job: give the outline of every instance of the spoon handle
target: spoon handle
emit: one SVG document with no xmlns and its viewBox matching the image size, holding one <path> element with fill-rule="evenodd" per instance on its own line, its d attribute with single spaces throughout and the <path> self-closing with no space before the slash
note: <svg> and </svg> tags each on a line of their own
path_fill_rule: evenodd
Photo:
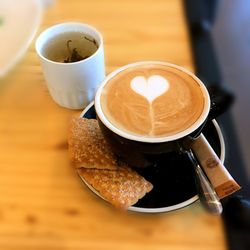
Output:
<svg viewBox="0 0 250 250">
<path fill-rule="evenodd" d="M 220 202 L 218 197 L 211 184 L 201 168 L 198 164 L 194 157 L 192 152 L 190 150 L 190 154 L 189 154 L 192 159 L 194 167 L 196 178 L 195 182 L 196 180 L 197 191 L 201 202 L 205 209 L 214 215 L 219 215 L 222 213 L 223 209 L 221 202 Z"/>
</svg>

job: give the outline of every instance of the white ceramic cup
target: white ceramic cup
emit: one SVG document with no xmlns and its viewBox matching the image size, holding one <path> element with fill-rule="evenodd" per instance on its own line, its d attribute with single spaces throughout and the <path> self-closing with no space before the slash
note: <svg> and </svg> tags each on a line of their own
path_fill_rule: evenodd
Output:
<svg viewBox="0 0 250 250">
<path fill-rule="evenodd" d="M 69 22 L 71 23 L 64 23 L 53 26 L 41 33 L 37 39 L 36 44 L 36 50 L 39 57 L 45 78 L 47 83 L 48 89 L 54 101 L 61 106 L 72 109 L 81 109 L 87 106 L 93 99 L 97 88 L 104 78 L 105 76 L 104 52 L 103 47 L 103 39 L 101 34 L 94 28 L 86 24 Z M 44 48 L 46 48 L 53 38 L 67 32 L 80 32 L 94 38 L 98 45 L 98 49 L 89 57 L 80 61 L 71 63 L 66 63 L 53 61 L 47 58 L 44 53 Z"/>
</svg>

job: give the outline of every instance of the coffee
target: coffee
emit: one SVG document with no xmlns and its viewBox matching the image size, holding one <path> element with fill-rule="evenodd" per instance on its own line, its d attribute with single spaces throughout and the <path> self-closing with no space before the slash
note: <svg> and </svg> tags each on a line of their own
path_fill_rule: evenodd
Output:
<svg viewBox="0 0 250 250">
<path fill-rule="evenodd" d="M 184 71 L 170 65 L 150 64 L 146 64 L 127 68 L 110 78 L 102 90 L 101 97 L 101 107 L 103 112 L 106 117 L 114 126 L 127 133 L 145 137 L 158 137 L 174 135 L 187 129 L 195 123 L 199 118 L 204 110 L 205 100 L 203 93 L 197 79 L 188 74 Z"/>
<path fill-rule="evenodd" d="M 55 62 L 66 63 L 72 62 L 76 62 L 87 58 L 96 52 L 98 45 L 94 38 L 87 34 L 81 32 L 77 32 L 73 31 L 71 32 L 65 32 L 58 35 L 49 40 L 46 45 L 43 49 L 43 55 L 48 59 Z"/>
</svg>

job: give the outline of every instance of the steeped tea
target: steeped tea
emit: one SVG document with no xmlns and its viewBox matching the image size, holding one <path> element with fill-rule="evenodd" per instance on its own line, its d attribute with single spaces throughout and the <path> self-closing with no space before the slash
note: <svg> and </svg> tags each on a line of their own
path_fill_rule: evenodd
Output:
<svg viewBox="0 0 250 250">
<path fill-rule="evenodd" d="M 63 63 L 70 63 L 79 61 L 87 58 L 94 54 L 98 48 L 98 45 L 95 39 L 89 35 L 79 32 L 66 32 L 59 35 L 48 41 L 46 46 L 43 49 L 43 55 L 48 59 L 52 61 Z"/>
</svg>

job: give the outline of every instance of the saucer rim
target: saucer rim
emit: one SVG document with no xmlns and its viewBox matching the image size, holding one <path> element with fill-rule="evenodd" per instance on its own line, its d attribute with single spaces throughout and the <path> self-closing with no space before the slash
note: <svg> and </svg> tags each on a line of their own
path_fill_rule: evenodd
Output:
<svg viewBox="0 0 250 250">
<path fill-rule="evenodd" d="M 189 199 L 177 204 L 171 206 L 156 208 L 147 208 L 132 206 L 128 208 L 129 211 L 143 213 L 158 213 L 169 212 L 181 209 L 190 205 L 197 201 L 199 198 L 197 194 Z M 217 132 L 219 138 L 221 151 L 220 158 L 223 164 L 225 160 L 225 141 L 223 136 L 222 131 L 219 125 L 215 119 L 213 119 L 212 122 Z M 88 188 L 99 197 L 105 200 L 105 198 L 101 196 L 99 192 L 95 189 L 80 175 L 78 171 L 77 172 L 77 173 L 82 181 L 83 181 Z M 94 101 L 93 101 L 86 106 L 86 107 L 81 113 L 79 117 L 83 119 L 84 116 L 90 108 L 94 105 Z"/>
</svg>

